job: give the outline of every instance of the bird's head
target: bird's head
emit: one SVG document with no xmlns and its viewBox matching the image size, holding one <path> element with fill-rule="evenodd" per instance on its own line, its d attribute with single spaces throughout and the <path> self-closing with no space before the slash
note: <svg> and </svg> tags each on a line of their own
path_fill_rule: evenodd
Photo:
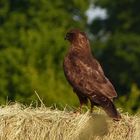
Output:
<svg viewBox="0 0 140 140">
<path fill-rule="evenodd" d="M 77 55 L 80 55 L 78 54 L 82 55 L 89 54 L 87 55 L 91 54 L 91 50 L 90 48 L 89 41 L 85 33 L 80 31 L 79 29 L 74 29 L 70 30 L 67 34 L 66 33 L 65 40 L 68 40 L 69 41 L 71 45 L 70 44 L 70 49 L 68 50 L 75 52 L 77 52 Z"/>
<path fill-rule="evenodd" d="M 80 44 L 84 44 L 82 43 L 86 44 L 84 43 L 89 43 L 88 39 L 85 33 L 80 31 L 79 29 L 73 29 L 71 30 L 66 33 L 65 40 L 68 40 L 70 43 L 75 44 L 75 43 L 78 44 L 76 43 Z"/>
</svg>

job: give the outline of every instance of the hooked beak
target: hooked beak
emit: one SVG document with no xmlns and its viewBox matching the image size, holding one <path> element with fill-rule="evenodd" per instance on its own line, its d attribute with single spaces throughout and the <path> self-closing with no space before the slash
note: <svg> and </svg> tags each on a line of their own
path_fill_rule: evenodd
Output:
<svg viewBox="0 0 140 140">
<path fill-rule="evenodd" d="M 70 36 L 70 34 L 68 32 L 64 38 L 65 40 L 69 40 Z"/>
</svg>

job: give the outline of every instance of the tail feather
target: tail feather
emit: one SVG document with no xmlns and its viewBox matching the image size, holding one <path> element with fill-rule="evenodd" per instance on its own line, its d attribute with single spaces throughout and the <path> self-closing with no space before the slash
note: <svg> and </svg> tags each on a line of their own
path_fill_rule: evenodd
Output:
<svg viewBox="0 0 140 140">
<path fill-rule="evenodd" d="M 121 116 L 117 110 L 115 106 L 111 100 L 105 96 L 101 95 L 95 95 L 91 97 L 93 98 L 92 99 L 93 103 L 94 103 L 102 107 L 104 111 L 108 114 L 108 116 L 114 119 L 115 120 L 120 120 L 121 118 Z"/>
<path fill-rule="evenodd" d="M 120 115 L 112 101 L 108 100 L 107 102 L 109 102 L 105 105 L 100 104 L 102 105 L 101 106 L 108 115 L 109 116 L 115 120 L 120 120 L 121 119 L 121 115 Z"/>
</svg>

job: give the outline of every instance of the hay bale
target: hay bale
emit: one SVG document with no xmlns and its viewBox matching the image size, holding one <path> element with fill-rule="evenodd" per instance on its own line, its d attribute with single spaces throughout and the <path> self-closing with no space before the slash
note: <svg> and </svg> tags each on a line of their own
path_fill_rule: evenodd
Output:
<svg viewBox="0 0 140 140">
<path fill-rule="evenodd" d="M 26 107 L 17 103 L 13 105 L 9 105 L 2 107 L 0 107 L 0 139 L 5 140 L 61 140 L 93 140 L 91 139 L 100 140 L 100 139 L 107 140 L 139 140 L 140 136 L 140 118 L 137 116 L 122 115 L 122 120 L 117 122 L 112 121 L 111 119 L 107 118 L 105 114 L 99 111 L 91 115 L 88 111 L 86 113 L 80 114 L 71 112 L 66 110 L 62 111 L 45 107 L 35 107 L 37 108 L 30 107 Z"/>
</svg>

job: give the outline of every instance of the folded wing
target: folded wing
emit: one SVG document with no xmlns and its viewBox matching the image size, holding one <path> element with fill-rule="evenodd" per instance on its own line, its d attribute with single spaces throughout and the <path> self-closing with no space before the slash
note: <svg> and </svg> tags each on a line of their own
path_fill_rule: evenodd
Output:
<svg viewBox="0 0 140 140">
<path fill-rule="evenodd" d="M 98 61 L 94 59 L 91 60 L 93 61 L 87 62 L 89 63 L 83 61 L 79 59 L 77 59 L 76 62 L 75 70 L 74 70 L 77 74 L 78 80 L 74 80 L 76 87 L 86 94 L 92 95 L 94 92 L 105 95 L 107 97 L 111 99 L 114 99 L 112 98 L 117 97 L 117 94 L 113 86 L 110 81 L 106 78 L 102 69 Z"/>
</svg>

